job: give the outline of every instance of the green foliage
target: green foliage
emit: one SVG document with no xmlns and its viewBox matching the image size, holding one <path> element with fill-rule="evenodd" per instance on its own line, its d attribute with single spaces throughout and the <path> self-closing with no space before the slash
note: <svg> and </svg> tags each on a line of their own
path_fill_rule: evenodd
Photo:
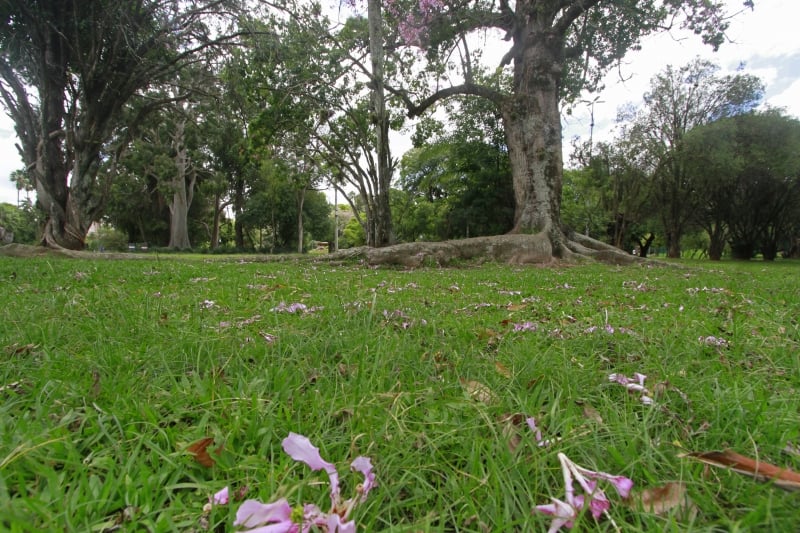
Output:
<svg viewBox="0 0 800 533">
<path fill-rule="evenodd" d="M 340 244 L 340 248 L 347 248 L 366 245 L 366 234 L 363 227 L 354 216 L 348 221 L 343 230 L 342 237 Z"/>
<path fill-rule="evenodd" d="M 723 262 L 710 271 L 698 263 L 610 268 L 597 264 L 559 268 L 525 268 L 486 264 L 479 268 L 401 270 L 354 264 L 228 261 L 153 257 L 128 261 L 92 261 L 56 258 L 0 259 L 0 323 L 5 324 L 0 372 L 0 529 L 10 531 L 192 530 L 231 530 L 239 500 L 203 511 L 211 495 L 228 485 L 233 493 L 247 486 L 246 498 L 329 504 L 323 473 L 312 473 L 283 454 L 280 442 L 290 431 L 306 435 L 342 473 L 357 454 L 371 457 L 379 485 L 354 515 L 361 532 L 546 531 L 551 519 L 531 509 L 565 494 L 556 454 L 563 453 L 583 466 L 633 478 L 635 494 L 674 479 L 684 481 L 696 513 L 655 515 L 635 503 L 626 507 L 609 491 L 610 515 L 621 531 L 794 531 L 797 521 L 797 495 L 720 469 L 710 472 L 679 454 L 726 448 L 798 471 L 800 463 L 783 449 L 798 440 L 800 309 L 797 263 L 787 261 L 764 265 Z M 656 403 L 650 407 L 607 378 L 610 373 L 645 373 Z M 212 469 L 201 466 L 186 447 L 204 437 L 214 438 Z M 584 512 L 572 530 L 600 533 L 614 528 L 607 520 L 595 521 Z M 551 445 L 539 447 L 528 427 L 507 415 L 533 416 Z M 319 308 L 316 312 L 292 314 L 269 311 L 283 301 Z M 726 338 L 728 347 L 708 346 L 697 339 L 712 335 Z M 492 396 L 471 395 L 470 383 L 482 384 Z M 537 323 L 536 331 L 514 331 L 513 324 Z M 351 494 L 353 477 L 343 475 L 343 494 Z"/>
<path fill-rule="evenodd" d="M 782 246 L 787 252 L 799 232 L 797 221 L 800 215 L 800 122 L 777 111 L 769 111 L 761 113 L 751 113 L 721 120 L 694 130 L 687 137 L 686 154 L 704 202 L 705 209 L 703 213 L 707 225 L 715 224 L 724 228 L 734 257 L 748 260 L 760 251 L 766 259 L 774 259 Z"/>
<path fill-rule="evenodd" d="M 397 239 L 408 241 L 421 240 L 438 240 L 500 234 L 507 232 L 513 226 L 514 208 L 514 197 L 511 173 L 502 125 L 496 112 L 481 99 L 470 98 L 459 101 L 459 111 L 452 120 L 452 133 L 444 134 L 446 128 L 441 124 L 437 126 L 432 120 L 424 121 L 416 134 L 419 142 L 438 131 L 439 136 L 407 152 L 402 159 L 399 184 L 404 194 L 396 194 L 392 201 Z"/>
<path fill-rule="evenodd" d="M 106 225 L 100 225 L 94 233 L 90 233 L 87 238 L 87 248 L 91 251 L 97 251 L 101 252 L 108 251 L 115 251 L 120 252 L 128 250 L 129 237 L 127 233 Z"/>
<path fill-rule="evenodd" d="M 39 226 L 41 215 L 29 201 L 18 207 L 8 203 L 0 203 L 0 226 L 4 227 L 7 231 L 14 233 L 14 242 L 24 244 L 34 244 L 38 242 L 39 238 Z"/>
</svg>

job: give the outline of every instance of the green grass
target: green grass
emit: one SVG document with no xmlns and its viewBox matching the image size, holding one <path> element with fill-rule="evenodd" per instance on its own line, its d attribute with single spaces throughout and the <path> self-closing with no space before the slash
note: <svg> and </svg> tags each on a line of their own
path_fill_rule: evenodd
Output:
<svg viewBox="0 0 800 533">
<path fill-rule="evenodd" d="M 800 433 L 800 263 L 709 264 L 617 268 L 600 265 L 548 269 L 485 265 L 477 268 L 403 270 L 304 263 L 266 263 L 153 258 L 144 260 L 98 261 L 0 258 L 0 430 L 0 529 L 7 531 L 231 531 L 237 503 L 202 513 L 209 496 L 227 484 L 265 502 L 284 496 L 292 503 L 327 504 L 327 478 L 286 457 L 280 442 L 290 431 L 304 434 L 339 468 L 346 498 L 359 478 L 346 470 L 358 454 L 372 458 L 379 486 L 353 514 L 361 531 L 544 531 L 550 519 L 530 509 L 565 494 L 556 453 L 562 452 L 581 465 L 633 478 L 636 490 L 682 479 L 699 512 L 686 520 L 674 512 L 661 516 L 623 506 L 608 486 L 612 519 L 622 531 L 793 531 L 797 525 L 798 494 L 677 457 L 682 452 L 728 448 L 797 470 L 800 460 L 780 451 Z M 647 406 L 606 378 L 610 372 L 647 374 L 647 386 L 670 382 L 654 406 Z M 207 435 L 223 446 L 213 468 L 202 467 L 185 448 Z M 534 416 L 552 446 L 539 448 L 524 423 L 508 428 L 504 415 Z M 281 301 L 322 308 L 306 315 L 271 312 Z M 613 531 L 612 523 L 581 516 L 575 530 Z M 697 339 L 711 335 L 728 340 L 728 348 L 707 347 Z M 491 399 L 471 397 L 469 388 L 479 382 L 491 392 Z M 536 322 L 538 331 L 513 331 L 514 323 Z M 593 408 L 603 420 L 585 414 Z"/>
</svg>

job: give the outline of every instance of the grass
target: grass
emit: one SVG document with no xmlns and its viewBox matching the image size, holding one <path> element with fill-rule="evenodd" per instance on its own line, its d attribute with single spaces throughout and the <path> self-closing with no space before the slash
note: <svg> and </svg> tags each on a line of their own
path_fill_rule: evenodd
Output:
<svg viewBox="0 0 800 533">
<path fill-rule="evenodd" d="M 694 263 L 671 267 L 611 267 L 600 265 L 546 269 L 496 265 L 407 271 L 351 265 L 153 259 L 108 261 L 0 258 L 0 529 L 7 531 L 229 531 L 239 503 L 202 512 L 210 495 L 227 485 L 260 500 L 327 503 L 326 476 L 291 460 L 280 447 L 289 431 L 304 434 L 340 469 L 344 496 L 350 496 L 359 477 L 345 471 L 357 454 L 371 457 L 379 486 L 353 514 L 361 531 L 544 531 L 551 521 L 531 508 L 565 494 L 556 453 L 562 452 L 583 466 L 633 478 L 636 490 L 682 479 L 697 512 L 655 514 L 623 505 L 608 486 L 613 521 L 622 531 L 794 531 L 799 495 L 678 457 L 681 452 L 728 448 L 786 467 L 800 469 L 800 458 L 781 452 L 800 433 L 800 278 L 797 263 Z M 653 407 L 606 379 L 610 372 L 647 374 L 647 386 L 667 382 Z M 215 438 L 214 467 L 203 467 L 185 448 L 208 435 Z M 524 423 L 506 421 L 510 414 L 534 416 L 551 446 L 539 447 Z M 576 530 L 614 531 L 613 523 L 580 516 Z M 270 311 L 281 303 L 301 302 L 315 311 L 295 314 Z M 729 347 L 705 346 L 698 338 L 712 335 L 729 341 Z M 536 331 L 514 331 L 514 324 L 533 323 Z"/>
</svg>

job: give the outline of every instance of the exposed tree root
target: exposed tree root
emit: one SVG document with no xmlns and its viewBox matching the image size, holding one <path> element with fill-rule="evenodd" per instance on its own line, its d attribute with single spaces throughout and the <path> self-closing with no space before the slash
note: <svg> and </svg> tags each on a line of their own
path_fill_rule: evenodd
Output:
<svg viewBox="0 0 800 533">
<path fill-rule="evenodd" d="M 586 260 L 594 260 L 615 264 L 629 264 L 643 260 L 609 245 L 582 235 L 572 234 L 568 238 L 559 232 L 554 239 L 545 232 L 534 234 L 511 234 L 463 239 L 440 242 L 422 242 L 406 243 L 380 248 L 362 247 L 340 251 L 320 258 L 326 261 L 356 258 L 361 258 L 371 265 L 398 265 L 408 267 L 417 267 L 425 265 L 436 265 L 445 266 L 455 261 L 492 261 L 510 264 L 551 264 L 555 262 L 575 263 Z"/>
</svg>

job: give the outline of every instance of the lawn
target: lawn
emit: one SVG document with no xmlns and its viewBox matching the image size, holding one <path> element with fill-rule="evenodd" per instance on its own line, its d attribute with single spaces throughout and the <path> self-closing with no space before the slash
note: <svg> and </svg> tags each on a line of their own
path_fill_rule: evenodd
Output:
<svg viewBox="0 0 800 533">
<path fill-rule="evenodd" d="M 360 531 L 546 531 L 553 519 L 533 507 L 566 497 L 559 453 L 584 467 L 632 479 L 632 496 L 623 500 L 608 481 L 599 481 L 611 505 L 598 521 L 587 510 L 577 515 L 576 531 L 795 531 L 800 495 L 728 470 L 707 466 L 681 454 L 727 449 L 787 468 L 800 469 L 796 447 L 800 439 L 800 264 L 794 262 L 614 267 L 603 265 L 546 268 L 493 265 L 408 270 L 306 262 L 213 261 L 152 256 L 141 260 L 95 261 L 50 258 L 0 259 L 0 530 L 12 531 L 231 531 L 242 498 L 330 506 L 327 475 L 290 458 L 281 445 L 290 432 L 305 435 L 339 471 L 342 498 L 351 498 L 364 478 L 348 468 L 358 455 L 371 459 L 378 486 L 351 513 Z M 608 379 L 610 374 L 646 376 L 644 393 Z M 675 502 L 647 490 L 670 484 L 681 493 Z M 226 505 L 208 505 L 213 495 L 228 485 L 232 500 Z M 542 439 L 525 422 L 534 418 Z"/>
</svg>

